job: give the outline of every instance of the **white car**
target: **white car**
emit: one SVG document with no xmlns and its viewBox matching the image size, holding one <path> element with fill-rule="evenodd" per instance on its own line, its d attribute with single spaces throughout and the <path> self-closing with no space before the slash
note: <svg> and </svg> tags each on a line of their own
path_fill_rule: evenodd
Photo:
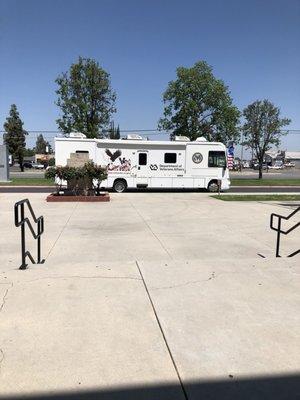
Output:
<svg viewBox="0 0 300 400">
<path fill-rule="evenodd" d="M 295 167 L 295 163 L 290 162 L 286 162 L 284 165 L 284 166 L 289 168 L 294 167 Z"/>
<path fill-rule="evenodd" d="M 34 169 L 44 169 L 44 165 L 42 164 L 37 163 L 33 163 L 32 166 Z"/>
<path fill-rule="evenodd" d="M 242 161 L 242 167 L 245 168 L 250 168 L 250 162 L 248 161 Z"/>
<path fill-rule="evenodd" d="M 281 164 L 276 164 L 272 166 L 269 166 L 269 169 L 273 169 L 278 170 L 283 169 L 283 165 L 282 164 L 280 165 Z"/>
</svg>

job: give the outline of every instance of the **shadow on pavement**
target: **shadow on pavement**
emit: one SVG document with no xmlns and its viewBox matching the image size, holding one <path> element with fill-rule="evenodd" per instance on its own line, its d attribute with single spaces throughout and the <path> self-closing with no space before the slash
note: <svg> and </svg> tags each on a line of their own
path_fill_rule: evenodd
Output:
<svg viewBox="0 0 300 400">
<path fill-rule="evenodd" d="M 89 399 L 114 400 L 127 400 L 131 399 L 142 400 L 175 400 L 179 399 L 200 400 L 215 400 L 217 399 L 228 400 L 289 400 L 300 399 L 300 374 L 282 376 L 241 379 L 237 379 L 229 376 L 228 380 L 202 381 L 198 381 L 184 384 L 185 395 L 179 384 L 160 385 L 114 388 L 104 390 L 78 391 L 54 393 L 49 394 L 23 395 L 11 397 L 0 397 L 1 399 L 28 400 L 42 399 L 43 400 L 85 400 Z"/>
</svg>

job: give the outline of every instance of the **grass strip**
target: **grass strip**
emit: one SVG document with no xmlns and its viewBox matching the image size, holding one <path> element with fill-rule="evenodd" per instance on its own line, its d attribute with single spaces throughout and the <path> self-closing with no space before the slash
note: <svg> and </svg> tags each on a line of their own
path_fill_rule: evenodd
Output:
<svg viewBox="0 0 300 400">
<path fill-rule="evenodd" d="M 296 201 L 300 200 L 300 194 L 293 195 L 287 194 L 281 194 L 259 195 L 250 195 L 252 194 L 246 195 L 229 195 L 224 194 L 226 195 L 214 195 L 210 197 L 212 197 L 219 200 L 226 201 Z"/>
<path fill-rule="evenodd" d="M 231 180 L 231 185 L 234 186 L 300 186 L 300 179 L 284 179 L 286 178 L 278 179 L 270 179 L 266 178 L 260 179 L 242 179 L 234 178 L 232 179 Z"/>
<path fill-rule="evenodd" d="M 43 178 L 11 178 L 11 182 L 0 182 L 0 186 L 55 186 L 54 181 Z"/>
</svg>

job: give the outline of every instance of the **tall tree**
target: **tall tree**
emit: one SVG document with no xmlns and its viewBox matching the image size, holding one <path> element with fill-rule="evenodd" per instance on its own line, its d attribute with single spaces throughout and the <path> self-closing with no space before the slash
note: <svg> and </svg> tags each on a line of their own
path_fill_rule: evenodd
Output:
<svg viewBox="0 0 300 400">
<path fill-rule="evenodd" d="M 100 129 L 107 126 L 110 120 L 111 114 L 116 111 L 115 104 L 116 95 L 111 87 L 110 80 L 110 76 L 94 59 L 79 57 L 78 62 L 71 65 L 69 71 L 59 76 L 56 80 L 58 87 L 56 91 L 58 98 L 56 104 L 60 107 L 62 116 L 57 121 L 59 127 L 63 132 L 68 133 L 72 131 L 76 131 L 84 133 L 88 138 L 98 137 L 100 133 Z"/>
<path fill-rule="evenodd" d="M 214 77 L 211 67 L 204 61 L 199 61 L 190 68 L 181 67 L 177 68 L 177 79 L 169 83 L 167 88 L 163 95 L 164 109 L 164 115 L 159 122 L 159 129 L 172 130 L 171 139 L 176 135 L 188 136 L 191 140 L 195 140 L 197 137 L 202 136 L 211 141 L 220 141 L 225 143 L 230 140 L 237 141 L 239 137 L 237 125 L 239 121 L 240 114 L 237 108 L 233 105 L 228 88 L 223 81 Z"/>
<path fill-rule="evenodd" d="M 115 137 L 116 139 L 120 139 L 120 131 L 119 124 L 116 130 Z"/>
<path fill-rule="evenodd" d="M 35 148 L 35 152 L 38 154 L 46 154 L 46 148 L 49 144 L 44 138 L 42 134 L 39 134 L 37 138 Z"/>
<path fill-rule="evenodd" d="M 281 138 L 285 133 L 280 130 L 280 128 L 289 124 L 291 120 L 287 118 L 280 118 L 280 109 L 266 99 L 261 101 L 258 100 L 249 105 L 243 110 L 243 114 L 245 121 L 243 128 L 244 141 L 243 144 L 247 147 L 252 149 L 259 163 L 259 179 L 262 179 L 263 162 L 267 151 L 271 149 L 272 145 L 279 146 Z"/>
<path fill-rule="evenodd" d="M 111 139 L 115 139 L 115 134 L 114 121 L 112 121 L 110 125 L 109 132 L 109 138 Z"/>
<path fill-rule="evenodd" d="M 120 131 L 119 124 L 117 128 L 115 128 L 114 123 L 112 120 L 111 125 L 109 129 L 109 138 L 112 139 L 120 139 Z"/>
<path fill-rule="evenodd" d="M 6 119 L 6 121 L 3 126 L 5 131 L 4 138 L 4 142 L 8 147 L 9 152 L 14 158 L 14 159 L 18 160 L 19 165 L 22 172 L 24 171 L 23 162 L 26 143 L 26 138 L 25 138 L 28 133 L 23 129 L 23 123 L 19 115 L 16 104 L 12 104 L 10 110 L 9 115 Z"/>
</svg>

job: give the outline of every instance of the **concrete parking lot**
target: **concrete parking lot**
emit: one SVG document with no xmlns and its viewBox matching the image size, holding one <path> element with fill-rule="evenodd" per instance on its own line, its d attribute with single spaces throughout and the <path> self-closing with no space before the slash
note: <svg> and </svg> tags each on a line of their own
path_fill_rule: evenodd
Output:
<svg viewBox="0 0 300 400">
<path fill-rule="evenodd" d="M 204 193 L 138 193 L 111 194 L 111 203 L 45 203 L 45 194 L 0 194 L 1 237 L 0 246 L 0 396 L 53 396 L 82 395 L 96 398 L 199 399 L 235 399 L 298 398 L 300 361 L 299 274 L 299 259 L 274 259 L 275 233 L 269 230 L 270 212 L 277 212 L 288 215 L 295 206 L 272 203 L 221 202 Z M 46 262 L 41 265 L 30 265 L 26 271 L 20 271 L 20 231 L 13 226 L 13 204 L 22 197 L 29 197 L 37 214 L 45 217 L 45 234 L 43 238 L 43 252 Z M 297 230 L 282 241 L 282 255 L 299 248 L 300 236 Z M 34 255 L 35 243 L 29 239 L 28 246 Z"/>
</svg>

